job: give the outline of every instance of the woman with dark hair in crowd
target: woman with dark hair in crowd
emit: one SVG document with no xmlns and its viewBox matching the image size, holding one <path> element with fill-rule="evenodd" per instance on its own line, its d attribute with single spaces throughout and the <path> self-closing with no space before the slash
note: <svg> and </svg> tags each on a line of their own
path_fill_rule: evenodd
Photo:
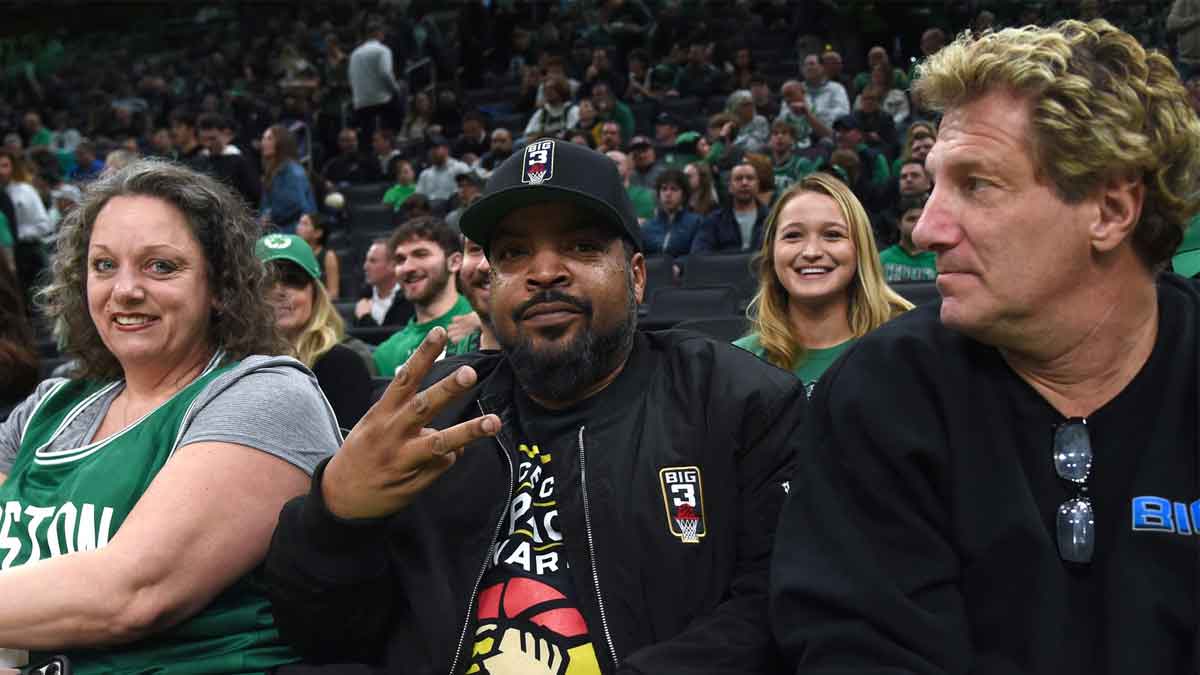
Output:
<svg viewBox="0 0 1200 675">
<path fill-rule="evenodd" d="M 724 63 L 724 68 L 727 78 L 728 85 L 735 90 L 750 89 L 751 78 L 756 74 L 756 66 L 750 48 L 745 45 L 740 45 L 734 50 L 732 61 Z"/>
<path fill-rule="evenodd" d="M 43 242 L 49 239 L 53 233 L 53 227 L 46 209 L 37 190 L 33 185 L 33 178 L 28 164 L 21 155 L 6 148 L 0 148 L 0 188 L 4 189 L 13 206 L 15 222 L 9 222 L 9 227 L 16 240 L 14 250 L 18 278 L 29 286 L 45 266 L 45 256 L 43 250 Z"/>
<path fill-rule="evenodd" d="M 89 184 L 80 206 L 64 219 L 52 267 L 53 281 L 41 294 L 48 318 L 58 326 L 65 353 L 77 362 L 71 379 L 47 379 L 0 424 L 0 503 L 7 504 L 5 523 L 23 517 L 32 527 L 5 528 L 7 555 L 0 563 L 0 646 L 67 655 L 79 673 L 171 671 L 201 673 L 264 672 L 298 659 L 279 638 L 257 575 L 282 503 L 307 491 L 312 471 L 342 442 L 337 423 L 309 371 L 293 358 L 275 355 L 290 351 L 276 330 L 266 295 L 266 269 L 253 253 L 261 229 L 233 190 L 215 179 L 173 163 L 144 159 Z"/>
<path fill-rule="evenodd" d="M 25 310 L 24 294 L 18 284 L 15 273 L 7 259 L 0 255 L 0 375 L 0 420 L 7 418 L 12 406 L 32 393 L 39 379 L 39 360 L 33 329 Z"/>
<path fill-rule="evenodd" d="M 319 280 L 324 284 L 324 288 L 330 299 L 337 300 L 340 294 L 340 261 L 336 253 L 325 246 L 328 234 L 323 217 L 317 213 L 305 213 L 299 220 L 296 234 L 307 243 L 312 250 L 319 272 Z"/>
<path fill-rule="evenodd" d="M 869 219 L 860 202 L 842 181 L 821 172 L 808 175 L 781 195 L 770 215 L 756 261 L 760 286 L 750 306 L 751 334 L 733 343 L 777 366 L 794 372 L 804 383 L 809 392 L 826 368 L 856 339 L 913 306 L 887 286 L 885 282 Z"/>
<path fill-rule="evenodd" d="M 706 216 L 719 207 L 712 170 L 707 163 L 700 161 L 689 163 L 683 170 L 687 177 L 690 194 L 688 202 L 689 206 L 693 212 L 702 217 Z"/>
<path fill-rule="evenodd" d="M 346 338 L 344 323 L 320 279 L 318 260 L 309 246 L 301 237 L 294 235 L 273 234 L 261 238 L 256 245 L 255 253 L 268 267 L 272 281 L 267 298 L 275 311 L 275 325 L 294 350 L 297 358 L 313 371 L 341 426 L 349 430 L 354 426 L 370 406 L 371 376 L 363 359 L 352 349 L 341 344 Z"/>
<path fill-rule="evenodd" d="M 275 124 L 263 132 L 261 147 L 264 171 L 261 216 L 269 227 L 290 233 L 294 231 L 302 214 L 311 213 L 317 210 L 311 185 L 304 167 L 298 161 L 298 146 L 294 135 L 283 125 Z"/>
<path fill-rule="evenodd" d="M 412 96 L 409 110 L 405 117 L 402 128 L 397 134 L 397 140 L 407 144 L 416 144 L 423 143 L 428 129 L 433 124 L 434 114 L 434 106 L 431 98 L 426 92 L 418 92 Z"/>
</svg>

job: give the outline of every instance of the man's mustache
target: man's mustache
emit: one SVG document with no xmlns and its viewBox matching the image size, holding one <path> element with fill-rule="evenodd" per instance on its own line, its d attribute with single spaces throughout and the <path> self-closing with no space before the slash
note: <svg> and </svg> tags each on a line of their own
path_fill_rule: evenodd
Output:
<svg viewBox="0 0 1200 675">
<path fill-rule="evenodd" d="M 536 305 L 556 302 L 569 304 L 577 308 L 583 314 L 590 317 L 592 310 L 591 302 L 582 298 L 577 298 L 557 290 L 547 290 L 533 296 L 513 310 L 512 315 L 513 322 L 519 322 L 527 311 Z"/>
</svg>

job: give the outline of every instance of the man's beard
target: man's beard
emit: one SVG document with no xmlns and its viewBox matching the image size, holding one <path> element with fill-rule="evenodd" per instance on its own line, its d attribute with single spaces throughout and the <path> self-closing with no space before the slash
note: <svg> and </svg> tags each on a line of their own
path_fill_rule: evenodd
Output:
<svg viewBox="0 0 1200 675">
<path fill-rule="evenodd" d="M 428 278 L 427 290 L 419 296 L 413 297 L 405 296 L 406 300 L 415 305 L 425 306 L 430 304 L 441 294 L 448 284 L 450 280 L 450 272 L 448 268 L 443 268 L 434 275 L 430 275 Z"/>
<path fill-rule="evenodd" d="M 566 344 L 536 349 L 530 336 L 517 333 L 508 335 L 496 330 L 496 337 L 522 388 L 532 397 L 547 401 L 573 401 L 583 391 L 592 386 L 616 369 L 631 351 L 636 329 L 637 304 L 631 277 L 627 282 L 629 293 L 626 316 L 610 329 L 601 333 L 594 331 L 592 321 L 592 306 L 589 301 L 552 290 L 544 291 L 520 306 L 513 313 L 513 321 L 519 325 L 519 317 L 532 305 L 547 302 L 562 302 L 571 304 L 580 309 L 585 319 L 585 326 Z"/>
</svg>

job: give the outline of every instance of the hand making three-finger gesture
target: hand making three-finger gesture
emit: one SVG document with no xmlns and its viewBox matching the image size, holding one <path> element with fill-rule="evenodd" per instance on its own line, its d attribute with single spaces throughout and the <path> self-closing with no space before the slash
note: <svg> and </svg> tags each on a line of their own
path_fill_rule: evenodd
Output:
<svg viewBox="0 0 1200 675">
<path fill-rule="evenodd" d="M 498 433 L 501 420 L 495 415 L 484 415 L 439 431 L 425 426 L 449 402 L 459 396 L 476 382 L 476 372 L 465 365 L 421 392 L 419 387 L 448 340 L 443 328 L 434 328 L 405 364 L 399 368 L 384 394 L 355 427 L 326 468 L 321 485 L 323 497 L 330 512 L 341 518 L 354 519 L 381 517 L 396 513 L 452 466 L 468 443 Z"/>
</svg>

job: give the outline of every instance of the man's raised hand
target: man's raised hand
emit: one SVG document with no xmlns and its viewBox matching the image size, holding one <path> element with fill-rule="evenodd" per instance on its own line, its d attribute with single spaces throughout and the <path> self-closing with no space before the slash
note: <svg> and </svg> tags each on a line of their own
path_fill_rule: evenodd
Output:
<svg viewBox="0 0 1200 675">
<path fill-rule="evenodd" d="M 391 515 L 404 507 L 454 463 L 468 443 L 498 433 L 501 420 L 495 415 L 481 416 L 442 430 L 427 428 L 426 424 L 449 402 L 459 396 L 476 382 L 476 374 L 472 368 L 463 366 L 423 391 L 419 391 L 420 384 L 447 343 L 446 332 L 435 327 L 405 364 L 397 372 L 382 397 L 361 420 L 327 466 L 320 486 L 329 512 L 341 518 L 358 519 Z"/>
</svg>

